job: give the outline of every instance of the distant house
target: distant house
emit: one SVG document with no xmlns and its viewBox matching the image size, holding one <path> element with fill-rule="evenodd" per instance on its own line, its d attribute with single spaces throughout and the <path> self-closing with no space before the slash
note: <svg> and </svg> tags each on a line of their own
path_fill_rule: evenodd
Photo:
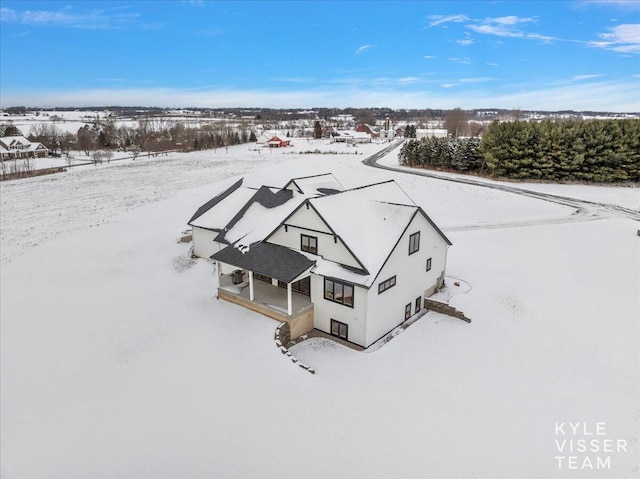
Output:
<svg viewBox="0 0 640 479">
<path fill-rule="evenodd" d="M 416 205 L 393 180 L 347 190 L 330 174 L 291 179 L 283 188 L 267 187 L 251 188 L 238 181 L 199 208 L 189 221 L 193 232 L 193 251 L 196 256 L 213 259 L 216 269 L 218 297 L 290 324 L 292 339 L 315 328 L 366 348 L 423 308 L 423 300 L 443 286 L 449 240 L 420 207 Z"/>
<path fill-rule="evenodd" d="M 426 138 L 430 137 L 441 138 L 446 138 L 448 135 L 448 129 L 431 128 L 429 129 L 416 129 L 416 139 Z"/>
<path fill-rule="evenodd" d="M 335 143 L 338 142 L 356 144 L 367 143 L 371 143 L 372 139 L 371 134 L 364 132 L 359 132 L 355 130 L 335 130 L 331 135 L 331 143 Z"/>
<path fill-rule="evenodd" d="M 276 135 L 271 138 L 267 141 L 267 145 L 272 148 L 278 148 L 283 147 L 290 146 L 290 139 L 285 137 L 281 137 Z"/>
<path fill-rule="evenodd" d="M 39 158 L 47 156 L 50 150 L 45 146 L 38 142 L 32 142 L 22 136 L 8 136 L 6 137 L 0 137 L 0 158 L 4 160 L 26 158 Z"/>
<path fill-rule="evenodd" d="M 371 138 L 377 138 L 379 137 L 379 133 L 376 129 L 376 128 L 370 125 L 366 124 L 360 124 L 355 130 L 356 132 L 369 134 Z"/>
</svg>

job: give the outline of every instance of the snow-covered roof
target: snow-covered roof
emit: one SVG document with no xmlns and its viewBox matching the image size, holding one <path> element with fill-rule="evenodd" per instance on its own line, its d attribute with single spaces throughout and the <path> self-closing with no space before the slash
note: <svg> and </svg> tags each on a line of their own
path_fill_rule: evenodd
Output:
<svg viewBox="0 0 640 479">
<path fill-rule="evenodd" d="M 237 213 L 249 200 L 256 192 L 255 188 L 242 186 L 243 179 L 241 179 L 200 207 L 189 221 L 189 225 L 216 231 L 222 231 L 225 227 Z"/>
<path fill-rule="evenodd" d="M 393 180 L 347 191 L 333 195 L 310 199 L 310 203 L 330 227 L 342 240 L 370 274 L 355 282 L 369 287 L 410 222 L 420 209 Z M 319 272 L 320 265 L 315 269 Z M 324 269 L 330 266 L 324 265 Z"/>
<path fill-rule="evenodd" d="M 336 131 L 334 136 L 339 137 L 349 138 L 353 138 L 370 139 L 371 137 L 370 133 L 364 132 L 360 132 L 353 130 L 338 130 L 340 131 Z"/>
<path fill-rule="evenodd" d="M 263 186 L 256 190 L 243 186 L 240 180 L 201 207 L 188 224 L 219 231 L 215 241 L 231 245 L 215 254 L 216 259 L 238 266 L 261 268 L 283 258 L 259 258 L 265 254 L 272 255 L 283 251 L 278 248 L 264 248 L 265 240 L 295 211 L 306 201 L 311 205 L 352 253 L 363 269 L 350 268 L 309 253 L 301 253 L 309 260 L 314 262 L 313 272 L 320 275 L 337 277 L 369 288 L 407 227 L 417 214 L 423 214 L 445 240 L 450 242 L 427 216 L 393 180 L 351 189 L 346 191 L 331 173 L 291 179 L 282 189 Z M 296 261 L 296 271 L 281 272 L 283 277 L 288 277 L 304 266 L 304 260 Z M 264 274 L 276 277 L 265 270 Z"/>
<path fill-rule="evenodd" d="M 0 137 L 0 143 L 1 143 L 6 147 L 10 147 L 10 146 L 18 144 L 26 146 L 30 144 L 31 142 L 23 136 L 7 136 L 3 137 Z"/>
<path fill-rule="evenodd" d="M 30 143 L 29 147 L 28 147 L 27 151 L 47 150 L 49 149 L 41 143 L 37 142 L 33 142 L 35 143 Z"/>
<path fill-rule="evenodd" d="M 334 176 L 330 172 L 325 174 L 315 175 L 311 176 L 291 179 L 283 188 L 295 188 L 301 193 L 317 196 L 331 194 L 342 191 L 345 189 Z"/>
<path fill-rule="evenodd" d="M 251 245 L 261 241 L 270 233 L 307 198 L 307 195 L 301 194 L 296 191 L 284 189 L 274 192 L 270 187 L 262 186 L 249 200 L 216 238 L 218 242 L 231 244 L 242 250 L 247 250 Z"/>
</svg>

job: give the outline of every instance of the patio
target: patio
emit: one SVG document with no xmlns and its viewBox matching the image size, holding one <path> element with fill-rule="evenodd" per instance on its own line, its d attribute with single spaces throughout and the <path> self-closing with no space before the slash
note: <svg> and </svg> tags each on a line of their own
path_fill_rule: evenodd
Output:
<svg viewBox="0 0 640 479">
<path fill-rule="evenodd" d="M 287 289 L 272 285 L 260 280 L 254 279 L 254 301 L 250 301 L 250 290 L 248 280 L 238 284 L 232 284 L 230 275 L 225 275 L 220 278 L 220 284 L 218 290 L 218 297 L 227 301 L 232 302 L 282 322 L 290 323 L 292 339 L 313 329 L 313 304 L 308 296 L 292 291 L 292 315 L 287 314 L 288 303 L 287 298 Z"/>
</svg>

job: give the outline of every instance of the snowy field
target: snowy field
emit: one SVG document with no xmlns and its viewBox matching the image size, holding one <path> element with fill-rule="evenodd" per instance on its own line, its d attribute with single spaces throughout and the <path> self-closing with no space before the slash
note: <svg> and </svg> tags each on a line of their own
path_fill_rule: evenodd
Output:
<svg viewBox="0 0 640 479">
<path fill-rule="evenodd" d="M 327 155 L 291 153 L 309 150 L 306 140 L 292 149 L 256 152 L 245 145 L 219 150 L 126 161 L 0 184 L 1 273 L 0 352 L 1 473 L 5 478 L 172 478 L 181 477 L 454 478 L 639 477 L 640 359 L 638 355 L 640 306 L 640 223 L 619 217 L 581 217 L 568 207 L 499 191 L 365 167 L 360 161 L 383 145 L 348 147 L 311 141 L 313 148 L 350 154 Z M 442 296 L 474 320 L 471 324 L 430 312 L 376 351 L 358 352 L 318 338 L 293 346 L 294 355 L 318 371 L 312 376 L 284 358 L 272 340 L 276 321 L 216 299 L 209 263 L 188 258 L 189 245 L 176 242 L 191 215 L 205 201 L 241 175 L 251 184 L 283 185 L 289 178 L 331 171 L 346 188 L 393 178 L 442 227 L 453 243 L 448 258 L 449 287 Z M 626 452 L 559 452 L 556 440 L 588 438 L 597 423 L 605 423 L 599 440 L 626 441 Z M 634 206 L 628 195 L 638 189 L 543 185 L 556 188 L 558 194 Z M 575 456 L 577 466 L 609 457 L 608 469 L 559 469 L 557 456 Z M 566 425 L 561 436 L 555 423 L 582 423 L 575 436 Z"/>
</svg>

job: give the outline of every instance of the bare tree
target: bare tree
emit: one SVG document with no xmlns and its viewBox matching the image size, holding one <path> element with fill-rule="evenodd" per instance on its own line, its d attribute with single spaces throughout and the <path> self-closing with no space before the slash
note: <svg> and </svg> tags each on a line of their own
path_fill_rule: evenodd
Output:
<svg viewBox="0 0 640 479">
<path fill-rule="evenodd" d="M 80 149 L 84 151 L 88 157 L 91 151 L 91 150 L 95 149 L 98 134 L 95 130 L 91 128 L 87 125 L 85 125 L 78 130 L 77 137 L 77 144 Z"/>
<path fill-rule="evenodd" d="M 444 125 L 450 135 L 456 138 L 459 136 L 464 136 L 468 134 L 468 129 L 469 115 L 466 111 L 456 108 L 456 109 L 448 111 L 445 116 Z"/>
<path fill-rule="evenodd" d="M 58 149 L 61 145 L 61 141 L 64 136 L 63 132 L 53 124 L 49 124 L 42 122 L 44 123 L 36 123 L 32 125 L 28 136 L 31 141 L 39 142 L 51 149 L 53 153 L 57 153 Z"/>
</svg>

